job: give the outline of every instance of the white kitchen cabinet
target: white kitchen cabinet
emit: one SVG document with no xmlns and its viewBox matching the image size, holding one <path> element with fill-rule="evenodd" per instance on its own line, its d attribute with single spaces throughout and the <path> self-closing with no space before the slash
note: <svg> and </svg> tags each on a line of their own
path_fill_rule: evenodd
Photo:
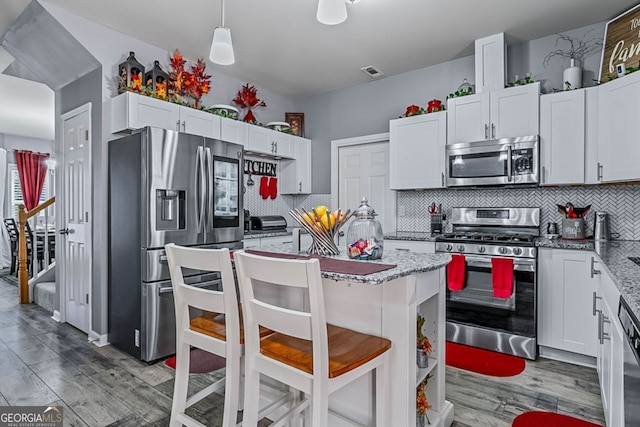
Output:
<svg viewBox="0 0 640 427">
<path fill-rule="evenodd" d="M 265 154 L 279 158 L 293 158 L 294 154 L 293 143 L 296 138 L 288 134 L 255 125 L 249 125 L 248 134 L 248 141 L 246 146 L 246 150 L 256 153 Z"/>
<path fill-rule="evenodd" d="M 585 155 L 585 90 L 574 90 L 545 95 L 540 98 L 540 129 L 541 185 L 554 185 L 583 184 L 585 179 L 585 164 L 583 160 Z"/>
<path fill-rule="evenodd" d="M 538 278 L 538 344 L 545 347 L 567 351 L 588 356 L 595 357 L 597 350 L 597 336 L 598 326 L 597 319 L 593 317 L 592 307 L 593 295 L 597 288 L 600 277 L 596 274 L 592 274 L 592 265 L 595 261 L 594 255 L 588 251 L 578 251 L 540 248 L 538 255 L 539 274 Z"/>
<path fill-rule="evenodd" d="M 600 300 L 597 306 L 596 317 L 599 323 L 598 329 L 599 333 L 598 339 L 599 343 L 597 354 L 597 365 L 604 413 L 607 426 L 620 427 L 624 426 L 624 408 L 623 404 L 624 396 L 624 374 L 623 370 L 624 364 L 624 353 L 625 337 L 617 315 L 619 300 L 619 292 L 606 272 L 601 270 L 601 280 L 597 295 Z"/>
<path fill-rule="evenodd" d="M 165 101 L 130 92 L 126 92 L 111 99 L 111 132 L 115 133 L 134 130 L 149 126 L 184 132 L 216 139 L 220 139 L 220 117 L 206 112 L 182 106 Z"/>
<path fill-rule="evenodd" d="M 598 139 L 598 147 L 599 177 L 601 182 L 610 182 L 636 180 L 640 179 L 640 146 L 637 133 L 636 126 L 640 113 L 640 73 L 634 73 L 599 86 Z"/>
<path fill-rule="evenodd" d="M 475 58 L 476 92 L 480 93 L 503 89 L 505 86 L 506 64 L 506 47 L 504 33 L 501 33 L 475 40 Z"/>
<path fill-rule="evenodd" d="M 599 103 L 599 86 L 583 89 L 585 93 L 585 159 L 584 163 L 585 173 L 585 184 L 595 184 L 599 183 L 598 174 L 599 174 L 598 159 L 598 125 Z"/>
<path fill-rule="evenodd" d="M 431 254 L 435 253 L 435 242 L 423 241 L 401 240 L 396 240 L 384 239 L 384 252 L 388 253 L 388 251 L 394 250 L 410 252 Z"/>
<path fill-rule="evenodd" d="M 451 144 L 539 134 L 539 100 L 540 82 L 456 98 L 449 99 L 447 104 L 448 110 L 448 134 L 447 143 Z"/>
<path fill-rule="evenodd" d="M 294 137 L 293 139 L 294 145 L 294 160 L 286 160 L 282 162 L 280 182 L 280 194 L 311 194 L 311 141 L 307 139 Z"/>
<path fill-rule="evenodd" d="M 244 122 L 223 117 L 220 117 L 220 135 L 221 140 L 242 145 L 246 147 L 248 139 L 248 124 Z"/>
<path fill-rule="evenodd" d="M 398 119 L 390 121 L 390 189 L 395 190 L 439 188 L 444 188 L 445 158 L 446 135 L 447 118 L 446 111 Z"/>
</svg>

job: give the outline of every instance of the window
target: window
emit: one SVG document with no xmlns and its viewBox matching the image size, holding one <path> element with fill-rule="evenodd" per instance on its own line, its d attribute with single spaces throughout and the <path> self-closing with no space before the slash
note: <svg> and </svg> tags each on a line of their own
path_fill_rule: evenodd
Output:
<svg viewBox="0 0 640 427">
<path fill-rule="evenodd" d="M 17 167 L 15 164 L 9 164 L 8 171 L 9 179 L 8 181 L 9 187 L 8 191 L 10 204 L 10 216 L 14 218 L 17 222 L 18 219 L 19 205 L 24 204 Z M 39 203 L 42 203 L 49 198 L 49 173 L 47 173 Z"/>
</svg>

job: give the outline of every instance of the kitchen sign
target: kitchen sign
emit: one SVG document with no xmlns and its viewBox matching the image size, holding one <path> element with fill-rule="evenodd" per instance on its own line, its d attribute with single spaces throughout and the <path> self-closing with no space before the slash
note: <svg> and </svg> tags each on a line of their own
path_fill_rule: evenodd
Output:
<svg viewBox="0 0 640 427">
<path fill-rule="evenodd" d="M 600 81 L 604 83 L 624 74 L 624 70 L 629 67 L 638 68 L 640 65 L 640 5 L 638 5 L 615 18 L 607 23 L 605 34 L 605 40 L 600 71 Z"/>
<path fill-rule="evenodd" d="M 276 177 L 276 172 L 277 164 L 268 162 L 250 160 L 244 159 L 244 173 L 254 175 L 263 176 Z"/>
</svg>

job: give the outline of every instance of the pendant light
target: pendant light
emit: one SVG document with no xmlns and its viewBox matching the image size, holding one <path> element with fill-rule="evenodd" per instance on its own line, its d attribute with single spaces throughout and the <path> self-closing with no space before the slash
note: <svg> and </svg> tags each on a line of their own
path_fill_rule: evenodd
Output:
<svg viewBox="0 0 640 427">
<path fill-rule="evenodd" d="M 224 0 L 221 0 L 221 26 L 215 28 L 212 43 L 210 54 L 210 60 L 215 63 L 221 65 L 230 65 L 234 63 L 235 59 L 232 42 L 230 29 L 224 26 L 225 20 L 225 15 Z"/>
<path fill-rule="evenodd" d="M 347 10 L 345 0 L 318 0 L 317 19 L 320 23 L 327 25 L 336 25 L 345 21 L 347 17 Z"/>
</svg>

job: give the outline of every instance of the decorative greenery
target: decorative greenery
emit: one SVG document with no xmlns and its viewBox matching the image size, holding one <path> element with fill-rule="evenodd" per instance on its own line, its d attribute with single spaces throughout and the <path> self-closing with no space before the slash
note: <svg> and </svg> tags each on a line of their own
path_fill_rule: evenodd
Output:
<svg viewBox="0 0 640 427">
<path fill-rule="evenodd" d="M 559 33 L 556 42 L 556 49 L 547 54 L 543 60 L 543 64 L 545 67 L 549 64 L 551 59 L 558 56 L 566 58 L 581 60 L 591 55 L 600 51 L 602 46 L 602 38 L 599 36 L 590 36 L 588 35 L 594 31 L 593 29 L 585 33 L 581 40 Z M 558 48 L 559 41 L 560 42 L 568 43 L 568 47 L 564 49 Z"/>
<path fill-rule="evenodd" d="M 473 93 L 473 88 L 471 87 L 467 87 L 469 88 L 462 88 L 457 90 L 453 93 L 450 93 L 447 97 L 447 99 L 465 96 L 474 94 Z"/>
<path fill-rule="evenodd" d="M 184 101 L 184 97 L 192 97 L 194 101 L 192 106 L 197 109 L 201 109 L 200 101 L 202 96 L 210 92 L 210 84 L 211 76 L 205 73 L 206 64 L 203 59 L 198 59 L 195 65 L 192 65 L 190 70 L 185 69 L 186 59 L 185 61 L 177 48 L 170 59 L 171 70 L 169 74 L 169 97 L 172 102 L 182 105 L 188 104 L 188 102 Z M 178 99 L 177 103 L 174 98 Z"/>
<path fill-rule="evenodd" d="M 509 83 L 508 82 L 507 87 L 511 87 L 536 83 L 536 81 L 532 79 L 530 73 L 527 73 L 527 74 L 524 79 L 520 80 L 518 75 L 515 75 L 515 80 L 513 83 Z"/>
<path fill-rule="evenodd" d="M 428 356 L 432 350 L 432 346 L 428 338 L 423 334 L 422 330 L 425 322 L 425 318 L 418 314 L 417 317 L 417 348 L 422 348 Z"/>
</svg>

